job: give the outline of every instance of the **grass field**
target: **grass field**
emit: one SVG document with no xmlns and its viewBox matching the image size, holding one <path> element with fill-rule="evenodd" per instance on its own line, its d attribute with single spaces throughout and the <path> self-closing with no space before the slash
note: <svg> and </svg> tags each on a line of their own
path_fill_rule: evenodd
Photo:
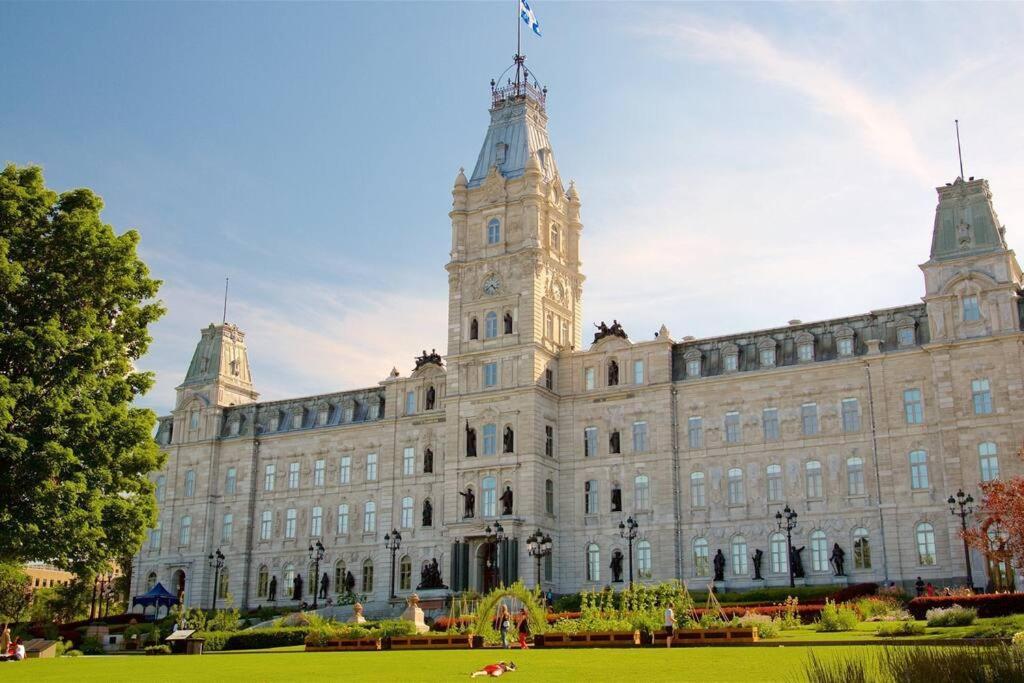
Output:
<svg viewBox="0 0 1024 683">
<path fill-rule="evenodd" d="M 131 655 L 30 660 L 20 663 L 0 663 L 0 681 L 72 681 L 76 683 L 134 681 L 176 682 L 225 681 L 236 683 L 260 681 L 439 681 L 467 679 L 470 671 L 508 656 L 520 669 L 501 679 L 513 683 L 517 681 L 626 681 L 636 683 L 652 681 L 794 682 L 802 680 L 803 666 L 811 647 L 721 647 L 717 648 L 696 648 L 617 650 L 613 649 L 536 650 L 503 652 L 499 650 L 430 652 L 420 651 L 325 653 L 303 653 L 299 647 L 269 651 L 207 654 L 202 656 L 147 656 Z M 869 651 L 869 647 L 819 647 L 812 648 L 818 657 L 852 657 Z"/>
</svg>

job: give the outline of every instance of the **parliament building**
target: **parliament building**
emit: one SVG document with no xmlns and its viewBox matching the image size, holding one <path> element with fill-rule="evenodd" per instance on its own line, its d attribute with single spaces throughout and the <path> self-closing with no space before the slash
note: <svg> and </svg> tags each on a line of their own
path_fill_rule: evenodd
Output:
<svg viewBox="0 0 1024 683">
<path fill-rule="evenodd" d="M 369 604 L 387 604 L 393 560 L 384 536 L 398 529 L 402 540 L 393 569 L 398 600 L 414 592 L 434 563 L 450 591 L 481 590 L 520 579 L 558 594 L 625 584 L 631 562 L 636 582 L 680 579 L 701 590 L 720 572 L 724 590 L 789 585 L 791 563 L 806 585 L 868 582 L 964 584 L 969 562 L 977 587 L 1013 588 L 1014 570 L 964 546 L 946 498 L 961 489 L 979 499 L 979 482 L 1024 472 L 1015 454 L 1024 439 L 1024 344 L 1021 270 L 995 212 L 987 180 L 959 178 L 939 188 L 921 301 L 863 314 L 701 339 L 674 339 L 666 328 L 644 338 L 614 322 L 596 329 L 581 317 L 584 282 L 578 251 L 584 235 L 579 191 L 562 180 L 547 132 L 546 91 L 521 78 L 492 87 L 489 126 L 472 173 L 458 172 L 452 191 L 447 351 L 424 354 L 371 387 L 261 403 L 239 326 L 213 323 L 202 331 L 170 415 L 160 418 L 156 439 L 169 457 L 155 479 L 160 518 L 133 564 L 133 595 L 161 582 L 192 606 L 208 606 L 214 592 L 242 607 L 310 601 L 317 583 L 308 548 L 320 540 L 326 551 L 320 566 L 332 598 L 349 583 Z M 551 538 L 552 553 L 536 565 L 526 540 L 538 530 Z M 798 513 L 790 550 L 775 515 L 787 506 Z M 218 549 L 226 556 L 216 587 L 207 557 Z M 632 545 L 619 532 L 630 517 L 637 525 Z M 844 558 L 841 577 L 831 561 L 837 546 Z M 928 233 L 923 215 L 919 232 L 923 257 Z M 296 576 L 302 577 L 302 596 L 292 595 Z"/>
</svg>

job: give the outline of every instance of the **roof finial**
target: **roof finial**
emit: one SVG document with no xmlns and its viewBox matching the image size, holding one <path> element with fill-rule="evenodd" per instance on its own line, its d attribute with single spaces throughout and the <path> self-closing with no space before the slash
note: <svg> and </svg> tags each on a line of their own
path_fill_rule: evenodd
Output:
<svg viewBox="0 0 1024 683">
<path fill-rule="evenodd" d="M 958 119 L 955 119 L 956 137 L 957 139 L 958 155 L 960 171 L 960 177 L 963 181 L 965 178 L 963 166 L 960 140 L 959 131 L 959 126 Z"/>
</svg>

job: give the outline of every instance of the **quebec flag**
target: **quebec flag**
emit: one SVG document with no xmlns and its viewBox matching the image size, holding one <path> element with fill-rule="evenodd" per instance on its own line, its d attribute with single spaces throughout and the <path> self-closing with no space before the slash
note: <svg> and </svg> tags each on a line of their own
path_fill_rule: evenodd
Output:
<svg viewBox="0 0 1024 683">
<path fill-rule="evenodd" d="M 535 15 L 527 0 L 519 0 L 521 18 L 532 30 L 538 37 L 542 35 Z"/>
</svg>

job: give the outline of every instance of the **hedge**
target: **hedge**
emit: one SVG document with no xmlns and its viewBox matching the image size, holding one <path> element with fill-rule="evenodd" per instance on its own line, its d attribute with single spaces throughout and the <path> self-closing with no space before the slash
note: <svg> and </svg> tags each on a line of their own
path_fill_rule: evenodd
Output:
<svg viewBox="0 0 1024 683">
<path fill-rule="evenodd" d="M 997 617 L 1015 614 L 1024 613 L 1024 593 L 1010 593 L 1008 594 L 988 594 L 968 596 L 945 596 L 917 597 L 909 602 L 908 609 L 915 619 L 925 619 L 929 609 L 950 607 L 955 604 L 967 608 L 976 609 L 980 617 Z"/>
<path fill-rule="evenodd" d="M 302 645 L 311 629 L 307 627 L 283 627 L 279 628 L 270 628 L 252 629 L 240 631 L 201 631 L 195 635 L 206 639 L 204 649 L 209 651 L 263 649 L 287 646 Z"/>
<path fill-rule="evenodd" d="M 859 598 L 876 595 L 879 587 L 878 583 L 858 583 L 846 587 L 836 592 L 831 599 L 836 603 L 850 602 Z"/>
</svg>

